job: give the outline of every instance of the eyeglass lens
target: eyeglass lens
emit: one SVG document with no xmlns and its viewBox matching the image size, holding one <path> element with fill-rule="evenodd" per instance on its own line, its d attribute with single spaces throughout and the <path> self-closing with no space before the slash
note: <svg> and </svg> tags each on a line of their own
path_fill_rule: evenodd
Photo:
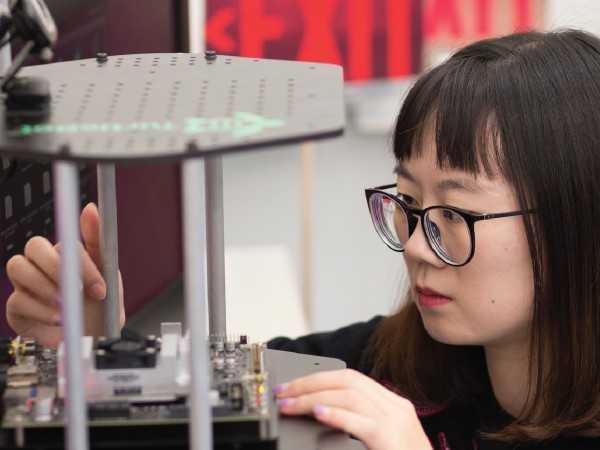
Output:
<svg viewBox="0 0 600 450">
<path fill-rule="evenodd" d="M 469 226 L 463 217 L 450 209 L 440 207 L 428 210 L 423 217 L 426 236 L 433 250 L 441 259 L 450 264 L 459 265 L 467 261 L 471 253 L 472 241 Z M 407 215 L 403 208 L 398 205 L 395 200 L 381 193 L 375 193 L 371 198 L 370 205 L 377 231 L 385 242 L 393 248 L 402 251 L 414 229 L 418 219 L 418 215 Z"/>
</svg>

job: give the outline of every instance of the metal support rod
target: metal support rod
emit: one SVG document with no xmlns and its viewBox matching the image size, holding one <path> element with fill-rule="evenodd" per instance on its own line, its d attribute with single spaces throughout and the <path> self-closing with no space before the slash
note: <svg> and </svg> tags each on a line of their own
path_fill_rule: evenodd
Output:
<svg viewBox="0 0 600 450">
<path fill-rule="evenodd" d="M 97 164 L 98 186 L 98 195 L 100 222 L 100 239 L 101 271 L 107 286 L 107 294 L 104 300 L 104 335 L 108 338 L 120 338 L 120 313 L 118 267 L 118 247 L 117 214 L 115 168 L 114 164 Z"/>
<path fill-rule="evenodd" d="M 0 50 L 0 74 L 4 74 L 6 70 L 10 67 L 12 60 L 12 54 L 10 45 L 4 45 Z M 7 0 L 0 0 L 0 11 L 4 14 L 10 14 L 9 1 Z M 6 38 L 10 38 L 7 34 Z"/>
<path fill-rule="evenodd" d="M 226 305 L 225 280 L 224 232 L 223 181 L 222 158 L 219 154 L 215 156 L 209 156 L 204 159 L 206 182 L 206 230 L 207 264 L 208 307 L 209 323 L 209 335 L 226 337 Z"/>
<path fill-rule="evenodd" d="M 302 248 L 301 255 L 302 271 L 301 275 L 302 279 L 302 303 L 306 320 L 308 324 L 313 324 L 313 286 L 314 254 L 313 250 L 314 240 L 314 197 L 315 143 L 312 141 L 307 141 L 300 144 L 301 154 L 301 238 Z"/>
<path fill-rule="evenodd" d="M 187 0 L 188 4 L 188 35 L 189 53 L 203 53 L 205 49 L 205 44 L 206 12 L 206 0 Z"/>
<path fill-rule="evenodd" d="M 184 264 L 184 288 L 185 316 L 189 324 L 190 360 L 190 369 L 191 381 L 189 402 L 190 406 L 189 422 L 190 448 L 194 450 L 212 450 L 212 414 L 209 398 L 209 364 L 206 334 L 205 273 L 205 229 L 204 162 L 201 158 L 185 160 L 182 164 L 182 177 Z"/>
<path fill-rule="evenodd" d="M 83 319 L 82 308 L 82 293 L 80 289 L 81 272 L 78 237 L 79 233 L 79 176 L 78 165 L 74 162 L 58 161 L 53 163 L 55 211 L 55 219 L 57 226 L 57 236 L 61 243 L 61 263 L 60 290 L 63 301 L 62 318 L 63 326 L 63 338 L 65 354 L 66 395 L 65 402 L 67 426 L 65 440 L 67 450 L 83 450 L 89 448 L 88 433 L 86 421 L 87 413 L 85 398 L 82 352 Z"/>
</svg>

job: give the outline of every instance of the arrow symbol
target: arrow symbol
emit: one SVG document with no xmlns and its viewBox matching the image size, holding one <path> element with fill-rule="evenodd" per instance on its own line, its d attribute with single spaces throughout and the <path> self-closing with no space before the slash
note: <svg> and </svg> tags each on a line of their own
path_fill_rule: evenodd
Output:
<svg viewBox="0 0 600 450">
<path fill-rule="evenodd" d="M 198 118 L 194 117 L 186 119 L 186 125 L 184 131 L 187 134 L 201 134 L 209 132 L 218 133 L 230 133 L 235 137 L 243 137 L 257 134 L 266 129 L 271 128 L 277 128 L 285 125 L 285 121 L 281 119 L 269 119 L 262 116 L 250 113 L 240 112 L 236 112 L 233 117 L 207 118 Z"/>
</svg>

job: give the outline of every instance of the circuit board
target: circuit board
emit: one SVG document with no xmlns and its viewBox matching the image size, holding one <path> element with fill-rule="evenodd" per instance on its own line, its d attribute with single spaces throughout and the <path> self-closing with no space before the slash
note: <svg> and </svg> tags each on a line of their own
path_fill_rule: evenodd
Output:
<svg viewBox="0 0 600 450">
<path fill-rule="evenodd" d="M 162 336 L 129 336 L 111 340 L 83 337 L 83 352 L 86 400 L 91 448 L 188 448 L 188 393 L 190 381 L 188 366 L 188 338 L 181 334 L 181 324 L 162 324 Z M 39 347 L 34 339 L 18 338 L 1 338 L 0 347 L 2 354 L 0 373 L 0 389 L 2 393 L 2 426 L 0 432 L 0 448 L 52 449 L 64 448 L 65 405 L 64 352 L 62 346 L 55 350 Z M 221 449 L 274 449 L 277 443 L 277 413 L 266 366 L 266 344 L 248 343 L 246 337 L 230 338 L 212 336 L 207 343 L 210 347 L 210 393 L 215 447 Z"/>
</svg>

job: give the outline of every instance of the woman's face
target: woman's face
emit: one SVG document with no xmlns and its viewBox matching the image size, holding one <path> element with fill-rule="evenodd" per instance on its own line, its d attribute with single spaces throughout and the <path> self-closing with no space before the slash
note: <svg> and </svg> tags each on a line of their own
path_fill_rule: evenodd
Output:
<svg viewBox="0 0 600 450">
<path fill-rule="evenodd" d="M 415 299 L 426 329 L 433 338 L 444 343 L 462 345 L 482 345 L 488 347 L 522 344 L 527 340 L 533 305 L 533 278 L 531 261 L 521 216 L 515 216 L 475 222 L 475 253 L 470 262 L 461 268 L 447 265 L 438 258 L 427 243 L 420 222 L 406 245 L 404 255 Z M 421 157 L 415 157 L 403 163 L 398 174 L 397 189 L 407 203 L 420 209 L 435 205 L 453 206 L 475 214 L 499 213 L 518 210 L 512 189 L 501 177 L 490 179 L 483 175 L 475 176 L 461 171 L 440 169 L 437 165 L 434 138 L 430 135 L 424 142 L 425 147 Z"/>
</svg>

